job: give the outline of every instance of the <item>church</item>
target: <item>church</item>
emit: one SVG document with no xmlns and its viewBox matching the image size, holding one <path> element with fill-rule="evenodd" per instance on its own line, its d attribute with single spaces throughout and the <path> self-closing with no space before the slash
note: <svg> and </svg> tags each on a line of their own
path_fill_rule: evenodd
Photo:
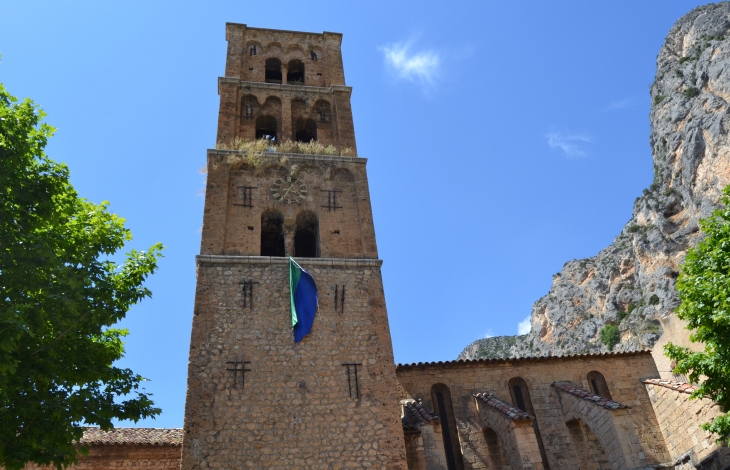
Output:
<svg viewBox="0 0 730 470">
<path fill-rule="evenodd" d="M 730 454 L 699 426 L 722 412 L 710 399 L 688 400 L 694 386 L 673 375 L 660 354 L 645 351 L 583 355 L 452 361 L 396 365 L 394 361 L 367 178 L 367 158 L 358 156 L 350 99 L 353 88 L 346 86 L 339 33 L 310 33 L 256 28 L 230 23 L 226 25 L 227 52 L 224 76 L 218 79 L 219 107 L 216 149 L 207 150 L 207 184 L 189 360 L 184 429 L 121 428 L 108 433 L 90 428 L 82 441 L 91 450 L 77 468 L 217 470 L 229 469 L 540 470 L 671 468 L 725 469 L 730 465 Z M 292 335 L 289 255 L 315 279 L 319 294 L 317 315 L 311 333 L 297 344 Z M 264 138 L 267 144 L 263 152 L 249 145 Z"/>
</svg>

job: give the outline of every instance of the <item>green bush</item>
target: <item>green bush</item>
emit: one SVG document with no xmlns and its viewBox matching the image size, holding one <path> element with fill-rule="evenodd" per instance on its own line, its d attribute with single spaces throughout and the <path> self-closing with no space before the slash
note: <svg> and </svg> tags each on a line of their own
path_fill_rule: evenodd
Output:
<svg viewBox="0 0 730 470">
<path fill-rule="evenodd" d="M 701 93 L 700 92 L 697 88 L 693 87 L 689 87 L 685 90 L 684 94 L 686 98 L 692 98 L 699 95 Z"/>
<path fill-rule="evenodd" d="M 599 335 L 599 340 L 611 351 L 620 341 L 620 334 L 617 326 L 609 324 L 607 324 L 600 330 Z"/>
<path fill-rule="evenodd" d="M 653 104 L 656 105 L 660 104 L 666 97 L 667 96 L 661 95 L 655 95 L 653 99 Z"/>
<path fill-rule="evenodd" d="M 658 296 L 655 294 L 653 294 L 649 299 L 649 305 L 655 305 L 659 304 L 660 300 Z"/>
</svg>

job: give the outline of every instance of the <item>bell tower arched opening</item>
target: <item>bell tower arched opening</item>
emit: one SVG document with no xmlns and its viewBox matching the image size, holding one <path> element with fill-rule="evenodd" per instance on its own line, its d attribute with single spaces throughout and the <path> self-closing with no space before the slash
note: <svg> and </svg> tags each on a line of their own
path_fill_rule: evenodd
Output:
<svg viewBox="0 0 730 470">
<path fill-rule="evenodd" d="M 274 256 L 281 257 L 285 256 L 285 248 L 283 228 L 283 215 L 278 210 L 268 209 L 261 215 L 261 256 Z"/>
<path fill-rule="evenodd" d="M 304 85 L 305 81 L 305 67 L 303 62 L 297 59 L 293 59 L 288 63 L 287 72 L 287 84 L 300 85 Z"/>
<path fill-rule="evenodd" d="M 300 257 L 305 257 L 314 258 L 319 257 L 319 222 L 316 213 L 309 211 L 304 211 L 298 214 L 296 221 L 296 229 L 294 237 L 294 248 L 295 256 Z"/>
<path fill-rule="evenodd" d="M 260 139 L 264 139 L 269 140 L 273 142 L 277 140 L 277 128 L 278 124 L 276 119 L 271 116 L 261 116 L 256 119 L 256 127 L 255 136 L 256 140 Z"/>
<path fill-rule="evenodd" d="M 270 58 L 265 60 L 265 83 L 273 83 L 282 84 L 282 78 L 281 61 L 276 58 Z"/>
<path fill-rule="evenodd" d="M 295 124 L 295 137 L 296 141 L 301 142 L 308 143 L 312 141 L 317 141 L 317 124 L 315 120 L 310 118 L 306 119 L 300 117 Z"/>
</svg>

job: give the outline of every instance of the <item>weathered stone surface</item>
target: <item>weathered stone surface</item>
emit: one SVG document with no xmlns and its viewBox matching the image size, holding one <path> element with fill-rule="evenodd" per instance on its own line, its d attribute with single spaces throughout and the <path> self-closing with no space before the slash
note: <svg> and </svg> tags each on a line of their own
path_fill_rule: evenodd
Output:
<svg viewBox="0 0 730 470">
<path fill-rule="evenodd" d="M 606 347 L 599 341 L 599 331 L 605 324 L 617 324 L 622 339 L 615 349 L 621 351 L 652 347 L 663 332 L 659 319 L 672 312 L 679 304 L 675 284 L 679 269 L 688 249 L 700 240 L 698 220 L 709 215 L 717 206 L 723 189 L 730 181 L 730 144 L 727 133 L 730 123 L 730 5 L 721 3 L 697 8 L 680 19 L 670 31 L 657 59 L 657 75 L 651 90 L 652 99 L 650 144 L 652 148 L 655 171 L 654 181 L 635 202 L 632 217 L 612 244 L 592 258 L 567 262 L 561 272 L 554 276 L 550 292 L 534 304 L 531 319 L 532 331 L 527 335 L 514 337 L 514 344 L 505 349 L 510 340 L 503 337 L 478 340 L 463 351 L 459 358 L 499 357 L 606 351 Z"/>
</svg>

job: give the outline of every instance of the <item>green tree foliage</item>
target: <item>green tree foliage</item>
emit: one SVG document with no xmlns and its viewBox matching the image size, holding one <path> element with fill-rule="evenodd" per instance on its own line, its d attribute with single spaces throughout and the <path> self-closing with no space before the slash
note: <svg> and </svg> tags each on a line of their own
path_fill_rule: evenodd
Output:
<svg viewBox="0 0 730 470">
<path fill-rule="evenodd" d="M 730 410 L 730 186 L 725 188 L 721 206 L 708 218 L 700 221 L 700 226 L 706 237 L 694 248 L 689 250 L 677 282 L 677 289 L 681 302 L 676 315 L 687 322 L 691 331 L 690 340 L 704 344 L 704 351 L 694 352 L 687 348 L 671 344 L 664 346 L 667 356 L 676 361 L 675 373 L 687 374 L 691 382 L 699 384 L 699 388 L 693 393 L 692 398 L 707 396 L 721 405 L 724 410 Z M 718 434 L 721 440 L 727 440 L 730 436 L 730 417 L 726 413 L 703 425 L 704 429 Z M 703 376 L 707 379 L 700 381 Z"/>
<path fill-rule="evenodd" d="M 69 181 L 69 168 L 49 159 L 43 151 L 54 129 L 41 121 L 45 114 L 29 100 L 18 102 L 0 83 L 0 466 L 10 470 L 21 469 L 27 461 L 64 467 L 77 461 L 73 442 L 81 438 L 84 425 L 97 425 L 106 430 L 112 428 L 112 419 L 136 420 L 160 414 L 141 385 L 145 378 L 111 364 L 123 356 L 123 338 L 128 332 L 110 327 L 123 318 L 130 307 L 152 293 L 143 286 L 144 279 L 155 271 L 162 246 L 158 243 L 146 252 L 130 251 L 121 265 L 105 259 L 122 248 L 131 237 L 122 218 L 107 211 L 108 202 L 97 205 L 79 197 Z"/>
<path fill-rule="evenodd" d="M 609 324 L 606 324 L 599 332 L 599 340 L 610 350 L 612 350 L 616 344 L 620 343 L 620 333 L 617 326 Z"/>
</svg>

